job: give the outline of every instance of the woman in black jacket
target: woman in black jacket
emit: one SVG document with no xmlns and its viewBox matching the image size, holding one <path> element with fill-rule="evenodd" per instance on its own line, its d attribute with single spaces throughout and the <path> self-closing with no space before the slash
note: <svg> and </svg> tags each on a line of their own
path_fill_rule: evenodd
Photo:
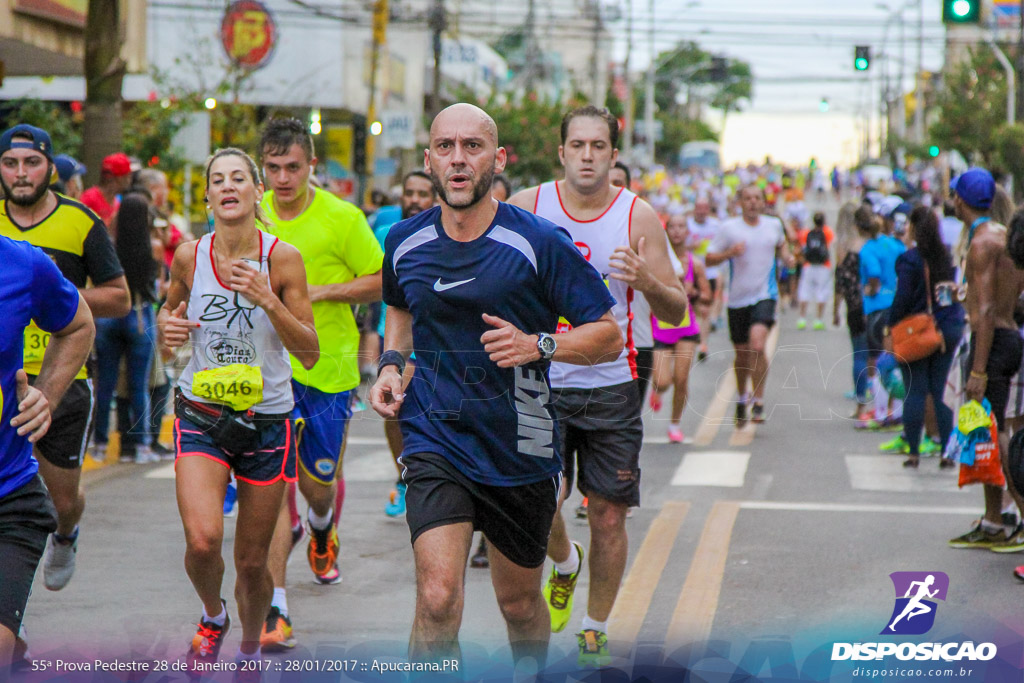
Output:
<svg viewBox="0 0 1024 683">
<path fill-rule="evenodd" d="M 941 241 L 937 216 L 928 207 L 916 207 L 910 215 L 910 236 L 917 244 L 896 260 L 897 288 L 889 314 L 889 325 L 893 326 L 908 316 L 927 311 L 929 297 L 936 323 L 944 338 L 944 347 L 923 359 L 905 364 L 903 368 L 907 393 L 903 411 L 904 435 L 909 446 L 909 456 L 903 463 L 905 467 L 918 468 L 926 397 L 932 395 L 939 427 L 941 445 L 945 446 L 952 432 L 953 420 L 952 410 L 943 401 L 946 384 L 955 349 L 962 336 L 964 327 L 964 311 L 957 299 L 951 255 Z M 939 467 L 950 467 L 953 462 L 942 459 Z M 926 266 L 930 285 L 926 287 Z"/>
</svg>

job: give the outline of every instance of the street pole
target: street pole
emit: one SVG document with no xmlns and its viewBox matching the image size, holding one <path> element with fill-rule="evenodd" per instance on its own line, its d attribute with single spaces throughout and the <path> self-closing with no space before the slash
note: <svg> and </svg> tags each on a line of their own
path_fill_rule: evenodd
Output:
<svg viewBox="0 0 1024 683">
<path fill-rule="evenodd" d="M 1017 93 L 1015 72 L 1013 66 L 1002 50 L 995 41 L 992 32 L 988 32 L 987 41 L 1004 70 L 1006 74 L 1007 84 L 1007 98 L 1006 113 L 1007 123 L 1010 125 L 1014 124 L 1016 117 L 1016 107 Z M 1007 181 L 1007 191 L 1012 197 L 1013 189 L 1013 178 L 1010 174 Z"/>
<path fill-rule="evenodd" d="M 924 15 L 924 0 L 919 0 L 919 15 L 917 49 L 917 64 L 914 80 L 915 96 L 914 134 L 916 143 L 923 144 L 924 140 L 924 95 L 922 86 L 923 60 L 923 37 Z"/>
<path fill-rule="evenodd" d="M 592 29 L 592 50 L 590 68 L 590 77 L 592 85 L 592 103 L 596 106 L 600 107 L 604 105 L 605 96 L 600 86 L 599 71 L 600 34 L 602 26 L 601 21 L 601 7 L 600 0 L 592 0 L 592 9 L 594 16 L 594 21 Z"/>
<path fill-rule="evenodd" d="M 441 89 L 442 73 L 441 69 L 442 55 L 442 33 L 446 27 L 446 20 L 444 0 L 435 0 L 430 13 L 429 25 L 433 33 L 433 53 L 434 65 L 431 101 L 432 117 L 437 115 L 441 109 Z"/>
<path fill-rule="evenodd" d="M 655 84 L 655 63 L 656 59 L 655 36 L 655 0 L 649 0 L 649 33 L 650 59 L 647 72 L 647 78 L 645 94 L 645 119 L 646 161 L 649 166 L 654 165 L 655 155 L 654 124 Z"/>
<path fill-rule="evenodd" d="M 526 46 L 525 83 L 527 92 L 533 92 L 536 74 L 536 44 L 534 32 L 535 30 L 535 0 L 529 0 L 528 5 L 528 11 L 526 21 Z"/>
<path fill-rule="evenodd" d="M 627 98 L 625 103 L 624 130 L 622 145 L 623 157 L 627 163 L 632 162 L 632 153 L 635 110 L 630 65 L 630 61 L 633 44 L 633 0 L 627 0 L 627 50 L 624 62 L 624 79 Z"/>
<path fill-rule="evenodd" d="M 372 21 L 372 36 L 371 65 L 369 89 L 369 101 L 367 109 L 367 116 L 364 125 L 369 126 L 376 120 L 377 78 L 381 47 L 385 44 L 388 19 L 388 0 L 375 0 Z M 373 182 L 375 171 L 375 136 L 368 133 L 365 137 L 364 184 L 363 193 L 365 206 L 369 206 L 372 198 Z"/>
</svg>

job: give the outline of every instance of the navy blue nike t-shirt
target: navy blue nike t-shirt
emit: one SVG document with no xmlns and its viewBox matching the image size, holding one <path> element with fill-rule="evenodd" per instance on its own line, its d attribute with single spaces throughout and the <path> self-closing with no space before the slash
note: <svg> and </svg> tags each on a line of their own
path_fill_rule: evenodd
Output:
<svg viewBox="0 0 1024 683">
<path fill-rule="evenodd" d="M 24 330 L 33 319 L 44 332 L 59 331 L 71 323 L 78 309 L 79 295 L 74 285 L 64 277 L 54 262 L 42 250 L 27 243 L 0 236 L 0 263 L 4 264 L 0 274 L 0 307 L 4 311 L 0 327 L 0 440 L 0 499 L 24 486 L 37 474 L 38 464 L 32 454 L 32 445 L 9 424 L 18 413 L 16 373 L 23 365 Z"/>
<path fill-rule="evenodd" d="M 441 227 L 441 208 L 435 207 L 393 226 L 386 239 L 383 272 L 383 299 L 386 304 L 411 312 L 416 370 L 400 412 L 405 453 L 434 452 L 444 456 L 472 480 L 488 485 L 515 486 L 548 479 L 562 469 L 547 373 L 549 363 L 540 361 L 516 368 L 499 368 L 484 350 L 480 337 L 491 328 L 481 317 L 484 312 L 509 322 L 527 334 L 554 333 L 560 315 L 575 327 L 598 320 L 616 303 L 595 268 L 586 262 L 563 228 L 516 207 L 501 202 L 492 224 L 482 236 L 470 242 L 453 241 Z"/>
</svg>

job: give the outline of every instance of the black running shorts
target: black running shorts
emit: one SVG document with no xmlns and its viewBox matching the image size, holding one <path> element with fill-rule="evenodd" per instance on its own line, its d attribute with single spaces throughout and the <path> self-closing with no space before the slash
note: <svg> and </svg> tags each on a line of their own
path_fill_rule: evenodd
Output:
<svg viewBox="0 0 1024 683">
<path fill-rule="evenodd" d="M 595 494 L 614 502 L 636 507 L 640 502 L 640 479 L 639 454 L 642 446 L 643 432 L 640 401 L 636 382 L 632 382 L 596 389 L 552 389 L 555 394 L 553 404 L 559 427 L 560 448 L 567 487 L 571 488 L 576 471 L 579 471 L 577 487 L 585 495 Z"/>
<path fill-rule="evenodd" d="M 775 323 L 776 300 L 772 299 L 766 299 L 745 307 L 727 309 L 728 321 L 731 342 L 735 345 L 748 343 L 752 326 L 759 323 L 770 329 Z"/>
<path fill-rule="evenodd" d="M 57 516 L 48 492 L 38 474 L 29 483 L 0 499 L 0 624 L 16 634 L 21 624 L 37 567 L 44 551 L 48 535 L 57 529 Z"/>
<path fill-rule="evenodd" d="M 1006 431 L 1005 416 L 1009 400 L 1010 382 L 1021 366 L 1024 343 L 1018 331 L 1002 328 L 995 328 L 985 372 L 988 376 L 984 397 L 989 400 L 1000 432 Z M 976 335 L 972 333 L 970 341 L 970 350 L 967 368 L 972 368 L 976 343 Z"/>
<path fill-rule="evenodd" d="M 441 455 L 433 453 L 417 453 L 402 456 L 400 460 L 403 467 L 402 477 L 407 487 L 406 497 L 407 519 L 413 544 L 422 533 L 434 528 L 462 522 L 472 523 L 475 530 L 481 530 L 492 545 L 515 564 L 528 568 L 536 568 L 544 564 L 552 520 L 556 509 L 561 475 L 534 483 L 509 487 L 491 486 L 472 481 Z"/>
<path fill-rule="evenodd" d="M 84 454 L 92 431 L 95 403 L 91 379 L 74 379 L 70 385 L 57 408 L 53 413 L 50 427 L 46 435 L 35 444 L 35 452 L 56 467 L 64 469 L 76 469 L 82 466 Z M 36 376 L 29 375 L 30 384 L 35 382 Z"/>
<path fill-rule="evenodd" d="M 637 377 L 638 397 L 642 409 L 642 404 L 649 382 L 650 377 L 653 367 L 653 347 L 636 347 L 637 354 L 635 360 Z"/>
</svg>

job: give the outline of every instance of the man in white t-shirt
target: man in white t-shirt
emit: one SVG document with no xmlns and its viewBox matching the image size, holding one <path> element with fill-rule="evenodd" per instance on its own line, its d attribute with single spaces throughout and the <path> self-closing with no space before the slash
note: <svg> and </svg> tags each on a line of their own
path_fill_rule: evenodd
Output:
<svg viewBox="0 0 1024 683">
<path fill-rule="evenodd" d="M 776 267 L 777 259 L 780 255 L 787 267 L 793 267 L 794 260 L 787 244 L 783 224 L 777 217 L 764 215 L 765 197 L 762 189 L 754 185 L 747 185 L 738 192 L 743 215 L 723 222 L 705 257 L 705 262 L 712 267 L 728 260 L 730 268 L 728 307 L 730 338 L 736 351 L 734 366 L 738 396 L 736 411 L 736 427 L 742 427 L 747 418 L 747 404 L 752 403 L 750 419 L 757 424 L 764 421 L 763 397 L 768 370 L 768 362 L 765 347 L 769 330 L 774 325 L 778 291 Z M 747 379 L 752 381 L 752 393 L 747 393 Z"/>
</svg>

